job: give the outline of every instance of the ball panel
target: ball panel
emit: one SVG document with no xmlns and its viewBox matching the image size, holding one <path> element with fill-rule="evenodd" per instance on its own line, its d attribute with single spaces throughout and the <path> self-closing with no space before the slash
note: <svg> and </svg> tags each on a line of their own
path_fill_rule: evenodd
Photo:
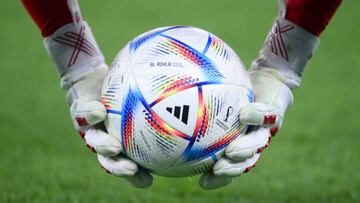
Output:
<svg viewBox="0 0 360 203">
<path fill-rule="evenodd" d="M 217 84 L 215 85 L 205 85 L 198 88 L 199 102 L 198 112 L 196 126 L 193 132 L 192 137 L 178 161 L 173 165 L 164 170 L 159 171 L 155 170 L 152 172 L 166 176 L 179 177 L 207 171 L 211 167 L 227 145 L 233 140 L 244 133 L 247 127 L 240 122 L 239 113 L 241 107 L 249 103 L 249 99 L 247 95 L 248 90 L 241 87 L 232 85 Z M 172 126 L 172 121 L 167 122 Z M 175 95 L 174 97 L 181 93 L 181 92 Z"/>
<path fill-rule="evenodd" d="M 125 153 L 130 158 L 134 160 L 139 164 L 150 169 L 155 169 L 170 166 L 174 164 L 181 154 L 183 150 L 183 146 L 187 144 L 188 136 L 174 128 L 165 122 L 150 108 L 141 94 L 135 87 L 131 87 L 129 93 L 126 97 L 126 101 L 124 104 L 123 110 L 124 114 L 122 118 L 122 141 Z"/>
<path fill-rule="evenodd" d="M 151 107 L 158 103 L 165 98 L 167 98 L 178 92 L 191 88 L 197 85 L 197 83 L 201 82 L 201 74 L 196 74 L 196 70 L 192 75 L 189 71 L 182 69 L 176 71 L 176 69 L 169 70 L 167 69 L 154 69 L 151 73 L 145 74 L 137 73 L 135 77 L 142 79 L 137 80 L 137 84 L 141 93 L 143 94 L 145 99 Z"/>
<path fill-rule="evenodd" d="M 195 128 L 196 121 L 198 114 L 198 104 L 199 106 L 198 97 L 198 91 L 197 87 L 194 87 L 178 92 L 170 96 L 165 98 L 158 103 L 151 107 L 159 116 L 162 120 L 174 128 L 186 134 L 187 135 L 192 136 L 193 132 Z"/>
<path fill-rule="evenodd" d="M 206 56 L 212 59 L 217 65 L 223 77 L 223 82 L 228 84 L 232 84 L 242 86 L 249 89 L 252 89 L 251 84 L 247 76 L 247 72 L 244 65 L 238 56 L 233 49 L 220 39 L 216 36 L 211 34 L 211 42 L 208 51 L 206 52 Z"/>
<path fill-rule="evenodd" d="M 240 87 L 229 85 L 206 85 L 201 88 L 202 100 L 199 112 L 197 125 L 194 131 L 193 138 L 182 155 L 181 162 L 186 162 L 197 161 L 212 155 L 226 146 L 231 141 L 245 131 L 246 126 L 240 122 L 239 113 L 241 107 L 249 103 L 248 98 L 243 93 L 244 90 Z"/>
<path fill-rule="evenodd" d="M 204 159 L 194 162 L 189 163 L 184 165 L 178 165 L 175 167 L 171 167 L 159 170 L 153 171 L 152 172 L 162 176 L 169 177 L 182 177 L 191 176 L 206 172 L 211 170 L 216 160 L 215 155 L 213 156 L 215 157 L 208 157 Z M 216 154 L 216 156 L 221 157 L 223 153 L 223 150 Z"/>
<path fill-rule="evenodd" d="M 193 27 L 179 27 L 181 28 L 174 29 L 170 29 L 160 35 L 165 36 L 167 36 L 164 38 L 171 38 L 177 41 L 185 42 L 186 44 L 194 49 L 199 51 L 201 53 L 204 51 L 208 42 L 209 33 L 206 31 Z"/>
<path fill-rule="evenodd" d="M 190 28 L 189 26 L 170 26 L 168 27 L 164 27 L 156 28 L 154 29 L 139 35 L 130 42 L 130 48 L 131 52 L 135 52 L 136 51 L 153 38 L 165 32 L 173 29 Z"/>
</svg>

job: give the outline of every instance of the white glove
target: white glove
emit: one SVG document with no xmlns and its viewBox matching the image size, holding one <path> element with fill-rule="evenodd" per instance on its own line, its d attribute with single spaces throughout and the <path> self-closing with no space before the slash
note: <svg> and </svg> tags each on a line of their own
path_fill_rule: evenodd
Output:
<svg viewBox="0 0 360 203">
<path fill-rule="evenodd" d="M 150 186 L 152 183 L 152 179 L 151 175 L 144 171 L 140 170 L 136 164 L 131 160 L 125 158 L 120 155 L 122 148 L 119 139 L 106 133 L 101 122 L 106 118 L 107 114 L 105 107 L 99 100 L 100 93 L 104 78 L 108 69 L 106 65 L 75 80 L 76 81 L 67 92 L 67 100 L 70 105 L 71 116 L 75 127 L 79 132 L 85 142 L 87 147 L 98 154 L 98 159 L 101 166 L 106 171 L 116 176 L 123 177 L 136 187 L 142 188 Z"/>
<path fill-rule="evenodd" d="M 253 128 L 249 133 L 232 141 L 225 150 L 225 156 L 217 161 L 213 168 L 212 174 L 207 173 L 202 176 L 199 183 L 202 188 L 207 189 L 215 189 L 231 183 L 236 175 L 238 176 L 251 170 L 256 164 L 260 157 L 260 153 L 267 147 L 270 141 L 271 137 L 275 135 L 283 120 L 285 112 L 292 103 L 293 101 L 293 96 L 290 90 L 285 84 L 281 82 L 271 73 L 265 70 L 256 70 L 250 72 L 250 79 L 253 85 L 256 101 L 256 102 L 250 104 L 241 109 L 240 116 L 242 122 L 251 125 L 258 126 Z"/>
<path fill-rule="evenodd" d="M 243 123 L 250 125 L 257 126 L 244 136 L 238 138 L 231 142 L 225 150 L 225 156 L 217 161 L 213 168 L 212 174 L 207 173 L 203 175 L 199 182 L 200 186 L 206 189 L 215 189 L 230 183 L 235 177 L 247 172 L 253 168 L 258 160 L 263 149 L 267 147 L 272 136 L 274 136 L 281 126 L 288 107 L 292 105 L 293 101 L 293 96 L 291 90 L 300 87 L 301 77 L 308 61 L 313 54 L 320 40 L 317 37 L 298 26 L 284 19 L 286 8 L 281 0 L 282 15 L 276 19 L 257 60 L 255 60 L 249 73 L 253 87 L 255 96 L 255 102 L 250 104 L 242 109 L 240 113 L 240 117 Z"/>
<path fill-rule="evenodd" d="M 104 61 L 104 58 L 97 44 L 87 23 L 81 19 L 80 11 L 76 0 L 69 0 L 68 5 L 74 17 L 74 23 L 67 24 L 60 28 L 53 34 L 44 40 L 45 46 L 57 69 L 61 77 L 61 86 L 67 93 L 66 100 L 70 107 L 70 111 L 72 120 L 76 129 L 84 140 L 87 147 L 98 154 L 98 159 L 102 168 L 113 175 L 123 177 L 135 187 L 144 188 L 152 185 L 152 176 L 147 172 L 141 169 L 132 161 L 121 156 L 122 148 L 119 139 L 106 133 L 103 122 L 107 115 L 106 109 L 100 100 L 101 89 L 103 85 L 103 81 L 107 73 L 108 68 Z"/>
</svg>

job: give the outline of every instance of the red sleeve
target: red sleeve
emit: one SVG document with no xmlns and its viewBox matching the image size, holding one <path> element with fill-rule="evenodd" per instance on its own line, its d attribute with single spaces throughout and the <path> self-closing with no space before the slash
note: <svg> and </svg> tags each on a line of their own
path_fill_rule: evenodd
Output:
<svg viewBox="0 0 360 203">
<path fill-rule="evenodd" d="M 286 0 L 286 14 L 285 19 L 286 19 L 296 24 L 317 36 L 318 36 L 323 32 L 339 6 L 343 0 Z"/>
<path fill-rule="evenodd" d="M 68 5 L 67 0 L 22 0 L 23 4 L 34 21 L 41 31 L 43 37 L 49 36 L 55 32 L 59 28 L 66 24 L 73 22 L 73 18 Z"/>
</svg>

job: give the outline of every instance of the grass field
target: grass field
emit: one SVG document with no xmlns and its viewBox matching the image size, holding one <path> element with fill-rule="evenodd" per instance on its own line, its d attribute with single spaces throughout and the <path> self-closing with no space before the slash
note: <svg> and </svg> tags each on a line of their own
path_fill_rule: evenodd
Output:
<svg viewBox="0 0 360 203">
<path fill-rule="evenodd" d="M 197 181 L 199 177 L 176 179 L 156 177 L 153 186 L 147 190 L 134 189 L 121 179 L 114 177 L 103 172 L 98 165 L 95 155 L 89 152 L 73 129 L 65 99 L 65 94 L 59 87 L 59 79 L 51 62 L 44 49 L 39 32 L 19 1 L 3 1 L 0 10 L 0 23 L 2 28 L 0 34 L 0 91 L 1 95 L 0 122 L 0 202 L 121 202 L 128 203 L 173 202 L 177 203 L 266 202 L 360 202 L 360 110 L 360 85 L 358 79 L 360 75 L 360 22 L 359 1 L 352 0 L 344 2 L 328 28 L 321 38 L 320 47 L 308 67 L 301 88 L 295 91 L 295 104 L 288 113 L 283 127 L 268 149 L 263 153 L 262 160 L 252 172 L 236 179 L 230 186 L 214 191 L 205 191 L 199 188 Z M 82 11 L 90 25 L 109 63 L 121 47 L 136 35 L 152 28 L 166 25 L 183 24 L 197 26 L 208 30 L 218 35 L 234 48 L 248 66 L 259 50 L 277 12 L 277 2 L 265 0 L 256 1 L 172 0 L 142 0 L 134 1 L 124 0 L 90 1 L 80 0 Z"/>
</svg>

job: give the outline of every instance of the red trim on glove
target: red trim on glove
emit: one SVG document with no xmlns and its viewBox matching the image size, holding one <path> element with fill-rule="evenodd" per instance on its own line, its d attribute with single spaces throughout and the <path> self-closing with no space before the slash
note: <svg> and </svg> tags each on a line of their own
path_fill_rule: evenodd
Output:
<svg viewBox="0 0 360 203">
<path fill-rule="evenodd" d="M 99 163 L 101 168 L 104 170 L 105 170 L 106 173 L 110 174 L 112 173 Z"/>
<path fill-rule="evenodd" d="M 274 124 L 276 120 L 276 115 L 265 115 L 264 118 L 263 125 L 265 125 Z"/>
<path fill-rule="evenodd" d="M 85 117 L 76 117 L 75 120 L 77 121 L 78 125 L 82 127 L 82 126 L 86 126 L 89 125 Z"/>
<path fill-rule="evenodd" d="M 84 131 L 79 131 L 79 134 L 82 139 L 84 139 L 84 138 L 86 134 Z"/>
<path fill-rule="evenodd" d="M 93 152 L 96 153 L 96 151 L 94 147 L 88 144 L 86 144 L 87 148 Z"/>
</svg>

